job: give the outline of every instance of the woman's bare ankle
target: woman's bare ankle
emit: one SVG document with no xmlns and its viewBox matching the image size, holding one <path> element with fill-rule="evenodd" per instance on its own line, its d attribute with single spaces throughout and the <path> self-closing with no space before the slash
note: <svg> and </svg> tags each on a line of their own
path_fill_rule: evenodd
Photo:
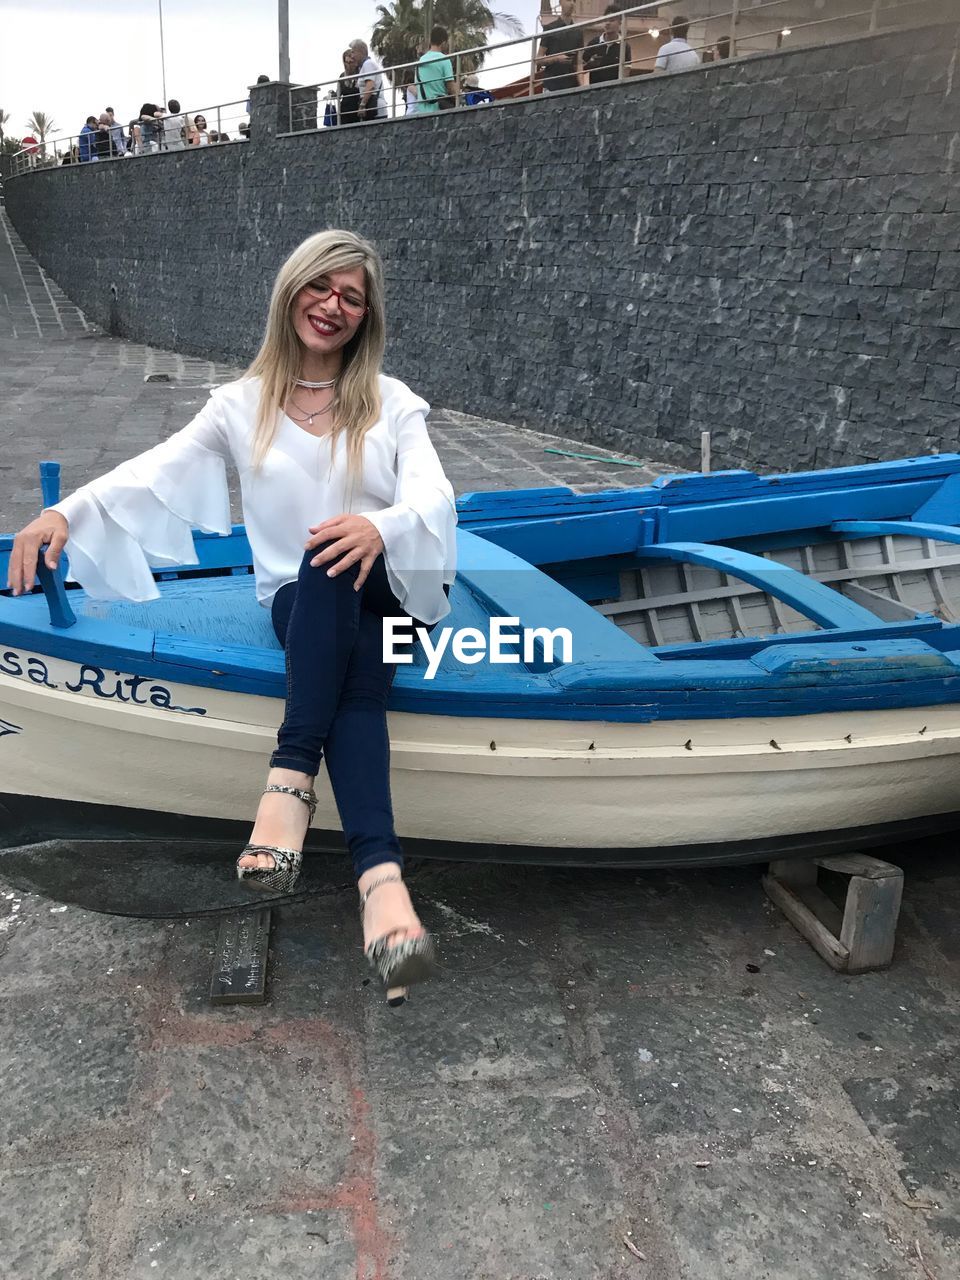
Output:
<svg viewBox="0 0 960 1280">
<path fill-rule="evenodd" d="M 367 901 L 361 910 L 365 948 L 377 939 L 384 938 L 391 946 L 405 938 L 414 938 L 425 932 L 410 899 L 408 891 L 402 880 L 400 864 L 394 862 L 384 862 L 366 870 L 358 881 L 358 888 L 361 895 L 379 881 L 382 885 Z M 397 881 L 393 884 L 383 884 L 384 881 Z"/>
<path fill-rule="evenodd" d="M 312 775 L 295 770 L 281 767 L 273 767 L 268 771 L 267 785 L 279 785 L 292 786 L 298 789 L 308 790 L 312 788 L 315 779 Z"/>
<path fill-rule="evenodd" d="M 305 807 L 284 793 L 266 792 L 261 797 L 250 840 L 251 844 L 277 845 L 283 848 L 302 847 L 310 820 Z M 283 768 L 270 768 L 267 778 L 267 785 L 282 786 L 310 792 L 314 783 L 314 776 L 299 771 Z M 265 852 L 242 855 L 240 865 L 245 867 L 256 866 L 270 870 L 275 864 L 274 856 Z"/>
<path fill-rule="evenodd" d="M 402 880 L 402 869 L 396 861 L 385 861 L 366 870 L 358 879 L 358 891 L 362 894 L 375 882 L 389 876 Z"/>
</svg>

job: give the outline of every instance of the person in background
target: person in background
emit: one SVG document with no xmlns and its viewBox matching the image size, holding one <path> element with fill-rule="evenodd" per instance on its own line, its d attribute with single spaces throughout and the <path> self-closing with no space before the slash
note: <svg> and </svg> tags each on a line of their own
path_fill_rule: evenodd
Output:
<svg viewBox="0 0 960 1280">
<path fill-rule="evenodd" d="M 357 81 L 357 73 L 359 65 L 352 47 L 345 50 L 342 55 L 343 71 L 339 77 L 337 87 L 337 123 L 342 125 L 356 123 L 359 119 L 360 93 Z"/>
<path fill-rule="evenodd" d="M 107 106 L 105 111 L 110 123 L 110 129 L 113 149 L 115 154 L 119 156 L 123 156 L 127 154 L 127 143 L 124 134 L 123 126 L 116 121 L 115 117 L 114 108 Z"/>
<path fill-rule="evenodd" d="M 98 161 L 112 159 L 114 154 L 112 148 L 112 134 L 109 116 L 105 112 L 100 115 L 92 142 L 92 159 Z"/>
<path fill-rule="evenodd" d="M 240 136 L 239 140 L 244 141 L 249 141 L 250 129 L 249 121 L 243 121 L 238 127 L 238 132 Z"/>
<path fill-rule="evenodd" d="M 457 102 L 457 92 L 452 63 L 448 55 L 449 38 L 447 29 L 438 23 L 432 27 L 430 34 L 430 47 L 419 59 L 415 72 L 417 85 L 420 113 L 433 115 L 442 109 L 455 106 Z"/>
<path fill-rule="evenodd" d="M 715 51 L 715 60 L 726 60 L 730 58 L 731 54 L 731 42 L 730 38 L 725 36 L 717 39 Z"/>
<path fill-rule="evenodd" d="M 429 49 L 419 58 L 415 73 L 420 111 L 424 113 L 432 113 L 458 105 L 458 88 L 454 76 L 453 63 L 449 56 L 449 36 L 446 28 L 438 24 L 431 28 Z"/>
<path fill-rule="evenodd" d="M 385 98 L 383 92 L 383 74 L 382 67 L 378 60 L 371 55 L 365 41 L 358 39 L 351 42 L 350 47 L 358 66 L 357 81 L 359 92 L 359 119 L 363 121 L 385 119 L 387 114 Z"/>
<path fill-rule="evenodd" d="M 404 103 L 404 114 L 408 116 L 417 114 L 420 108 L 420 104 L 416 86 L 409 80 L 403 83 L 400 87 Z"/>
<path fill-rule="evenodd" d="M 655 64 L 655 71 L 661 73 L 672 73 L 702 65 L 700 56 L 687 41 L 690 26 L 689 19 L 679 15 L 673 18 L 670 25 L 671 39 L 659 49 Z"/>
<path fill-rule="evenodd" d="M 538 70 L 543 72 L 543 92 L 555 92 L 579 87 L 583 38 L 582 28 L 572 26 L 576 0 L 561 0 L 561 17 L 554 22 L 544 26 L 537 55 Z"/>
<path fill-rule="evenodd" d="M 79 150 L 77 146 L 72 146 L 68 151 L 64 152 L 60 161 L 61 165 L 75 164 L 80 162 Z"/>
<path fill-rule="evenodd" d="M 463 78 L 463 91 L 461 97 L 461 104 L 469 106 L 475 106 L 495 102 L 494 94 L 480 87 L 478 76 L 474 74 L 469 74 Z"/>
<path fill-rule="evenodd" d="M 271 77 L 265 74 L 262 74 L 257 77 L 256 85 L 266 84 L 271 82 Z M 249 115 L 251 108 L 251 103 L 249 97 L 245 104 L 245 110 Z"/>
<path fill-rule="evenodd" d="M 171 98 L 168 102 L 168 114 L 162 120 L 163 138 L 163 149 L 169 151 L 180 150 L 184 148 L 185 119 L 182 113 L 179 101 Z"/>
<path fill-rule="evenodd" d="M 208 132 L 206 119 L 202 114 L 198 113 L 191 119 L 187 116 L 187 144 L 193 146 L 203 146 L 208 145 L 210 140 Z"/>
<path fill-rule="evenodd" d="M 94 155 L 93 148 L 94 137 L 98 126 L 97 117 L 91 115 L 87 117 L 78 139 L 79 159 L 81 163 L 91 161 Z"/>
<path fill-rule="evenodd" d="M 154 103 L 146 102 L 142 105 L 138 118 L 139 132 L 139 154 L 143 155 L 155 153 L 159 150 L 160 145 L 161 123 L 163 113 L 161 108 Z"/>
<path fill-rule="evenodd" d="M 587 44 L 583 53 L 583 67 L 588 72 L 590 85 L 617 81 L 620 77 L 621 43 L 620 39 L 621 25 L 620 11 L 616 4 L 610 3 L 604 11 L 604 24 L 601 33 Z M 631 51 L 630 44 L 625 41 L 624 62 L 624 75 L 630 75 Z"/>
</svg>

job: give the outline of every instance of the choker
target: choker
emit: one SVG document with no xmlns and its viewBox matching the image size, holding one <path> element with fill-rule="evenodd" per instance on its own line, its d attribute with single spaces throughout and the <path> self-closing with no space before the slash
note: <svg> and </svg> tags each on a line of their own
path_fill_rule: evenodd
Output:
<svg viewBox="0 0 960 1280">
<path fill-rule="evenodd" d="M 328 389 L 334 386 L 339 378 L 335 377 L 328 381 L 310 381 L 298 378 L 295 385 L 308 389 Z"/>
</svg>

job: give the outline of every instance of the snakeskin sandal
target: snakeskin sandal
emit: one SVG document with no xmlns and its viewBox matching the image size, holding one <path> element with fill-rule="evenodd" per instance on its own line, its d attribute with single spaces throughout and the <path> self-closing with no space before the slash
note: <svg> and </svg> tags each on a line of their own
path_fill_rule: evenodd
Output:
<svg viewBox="0 0 960 1280">
<path fill-rule="evenodd" d="M 438 970 L 437 952 L 433 937 L 426 931 L 417 937 L 404 940 L 391 946 L 387 941 L 391 933 L 401 931 L 394 929 L 367 945 L 364 953 L 370 965 L 378 975 L 386 991 L 401 988 L 433 978 Z M 372 893 L 383 884 L 402 881 L 402 876 L 386 876 L 375 881 L 360 895 L 360 914 L 362 922 L 367 901 Z M 405 998 L 405 993 L 388 1000 L 391 1005 L 402 1004 Z"/>
<path fill-rule="evenodd" d="M 237 861 L 237 877 L 249 888 L 279 894 L 289 893 L 298 879 L 302 862 L 302 851 L 258 843 L 250 843 L 244 849 Z M 278 793 L 293 795 L 307 805 L 309 810 L 308 830 L 315 814 L 317 799 L 314 790 L 303 790 L 284 785 L 272 784 L 265 787 L 263 794 Z M 272 855 L 275 864 L 272 868 L 250 867 L 240 867 L 240 860 L 248 854 L 266 853 Z"/>
</svg>

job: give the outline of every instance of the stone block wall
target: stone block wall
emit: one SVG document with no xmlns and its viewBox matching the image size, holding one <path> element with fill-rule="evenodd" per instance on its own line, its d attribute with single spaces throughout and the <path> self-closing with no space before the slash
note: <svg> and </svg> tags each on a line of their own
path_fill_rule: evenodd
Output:
<svg viewBox="0 0 960 1280">
<path fill-rule="evenodd" d="M 960 24 L 950 23 L 506 105 L 293 136 L 285 135 L 285 92 L 275 85 L 254 90 L 251 142 L 98 165 L 67 167 L 6 180 L 6 207 L 25 242 L 73 300 L 118 334 L 210 358 L 246 358 L 256 349 L 275 268 L 301 238 L 322 226 L 346 225 L 376 241 L 385 257 L 389 291 L 388 369 L 439 404 L 685 465 L 697 463 L 701 430 L 712 431 L 714 466 L 798 469 L 960 448 Z"/>
</svg>

